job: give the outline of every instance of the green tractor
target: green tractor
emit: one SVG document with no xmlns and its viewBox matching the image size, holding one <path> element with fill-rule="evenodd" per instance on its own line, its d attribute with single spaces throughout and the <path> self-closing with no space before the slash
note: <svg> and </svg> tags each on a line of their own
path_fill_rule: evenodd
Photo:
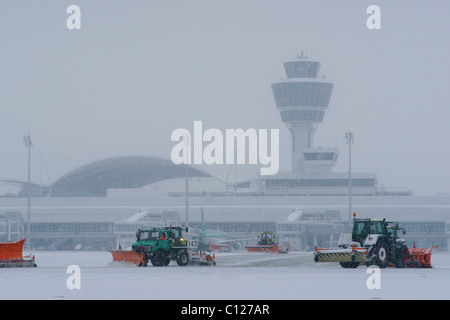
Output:
<svg viewBox="0 0 450 320">
<path fill-rule="evenodd" d="M 398 223 L 385 221 L 385 219 L 363 218 L 353 218 L 353 228 L 351 234 L 342 234 L 339 240 L 339 249 L 323 249 L 315 248 L 314 261 L 319 262 L 339 262 L 342 267 L 347 268 L 357 268 L 360 264 L 371 265 L 376 265 L 381 268 L 385 268 L 389 263 L 399 268 L 403 268 L 407 266 L 410 255 L 405 240 L 399 238 L 398 231 L 401 230 L 405 233 L 404 228 L 399 228 Z"/>
<path fill-rule="evenodd" d="M 183 230 L 188 232 L 188 228 L 180 227 L 163 227 L 161 228 L 154 228 L 146 230 L 138 230 L 136 234 L 136 242 L 132 244 L 132 250 L 140 255 L 144 254 L 145 256 L 142 263 L 145 265 L 150 261 L 153 266 L 167 266 L 171 260 L 175 260 L 179 266 L 186 266 L 189 262 L 190 257 L 188 249 L 188 240 L 183 238 Z"/>
</svg>

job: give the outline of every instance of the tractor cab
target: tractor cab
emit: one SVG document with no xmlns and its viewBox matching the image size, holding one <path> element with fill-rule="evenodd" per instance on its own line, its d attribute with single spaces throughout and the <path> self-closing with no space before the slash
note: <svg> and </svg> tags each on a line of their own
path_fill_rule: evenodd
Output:
<svg viewBox="0 0 450 320">
<path fill-rule="evenodd" d="M 381 235 L 386 233 L 386 225 L 385 220 L 377 219 L 356 219 L 355 217 L 354 221 L 352 233 L 352 240 L 359 243 L 363 243 L 369 234 L 374 235 Z"/>
<path fill-rule="evenodd" d="M 274 243 L 274 237 L 275 237 L 272 231 L 264 231 L 266 232 L 261 232 L 259 244 L 262 245 L 273 245 Z"/>
<path fill-rule="evenodd" d="M 399 239 L 398 232 L 400 230 L 402 230 L 403 234 L 406 234 L 406 232 L 405 228 L 400 228 L 398 223 L 396 222 L 388 222 L 386 226 L 387 234 L 391 239 L 394 243 L 395 242 Z"/>
<path fill-rule="evenodd" d="M 156 241 L 160 240 L 161 236 L 160 230 L 138 230 L 138 231 L 136 234 L 137 241 Z"/>
<path fill-rule="evenodd" d="M 170 227 L 168 231 L 169 236 L 171 240 L 173 246 L 180 246 L 185 245 L 186 241 L 183 238 L 182 228 L 178 227 Z"/>
<path fill-rule="evenodd" d="M 183 237 L 182 231 L 183 227 L 165 227 L 161 228 L 155 228 L 143 230 L 138 230 L 136 234 L 136 242 L 132 246 L 133 249 L 140 252 L 142 247 L 151 248 L 152 251 L 156 251 L 157 249 L 161 248 L 165 250 L 169 250 L 173 247 L 186 247 L 187 245 L 186 241 Z"/>
</svg>

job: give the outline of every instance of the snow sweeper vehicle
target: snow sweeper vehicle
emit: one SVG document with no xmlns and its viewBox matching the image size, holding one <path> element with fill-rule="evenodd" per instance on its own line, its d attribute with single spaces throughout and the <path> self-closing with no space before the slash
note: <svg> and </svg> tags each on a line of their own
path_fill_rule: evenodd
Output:
<svg viewBox="0 0 450 320">
<path fill-rule="evenodd" d="M 262 252 L 283 253 L 287 253 L 288 251 L 288 247 L 280 249 L 279 245 L 275 240 L 275 236 L 272 231 L 263 231 L 258 236 L 259 240 L 257 244 L 255 245 L 246 245 L 245 247 L 248 252 Z"/>
<path fill-rule="evenodd" d="M 139 229 L 136 234 L 136 242 L 132 244 L 132 250 L 118 250 L 110 251 L 113 257 L 113 261 L 118 261 L 131 262 L 138 266 L 147 266 L 149 261 L 154 266 L 165 266 L 169 265 L 170 261 L 175 260 L 179 266 L 185 266 L 189 264 L 215 265 L 215 255 L 199 251 L 197 241 L 188 240 L 183 238 L 183 231 L 188 232 L 188 228 L 182 227 L 170 227 L 154 228 L 143 230 Z"/>
<path fill-rule="evenodd" d="M 404 239 L 400 239 L 398 235 L 398 231 L 402 230 L 403 234 L 406 233 L 404 228 L 400 228 L 398 222 L 388 222 L 384 219 L 372 218 L 356 218 L 354 213 L 352 234 L 341 234 L 340 238 L 338 242 L 339 248 L 333 249 L 324 249 L 315 247 L 314 258 L 314 262 L 339 262 L 342 267 L 347 268 L 355 268 L 361 265 L 375 265 L 381 268 L 389 266 L 394 266 L 398 268 L 412 267 L 425 268 L 431 268 L 431 256 L 433 251 L 437 246 L 428 249 L 408 248 Z"/>
<path fill-rule="evenodd" d="M 278 244 L 274 241 L 275 236 L 272 231 L 265 231 L 258 235 L 259 240 L 257 244 L 255 245 L 246 245 L 245 248 L 246 248 L 248 252 L 278 252 L 279 250 Z"/>
</svg>

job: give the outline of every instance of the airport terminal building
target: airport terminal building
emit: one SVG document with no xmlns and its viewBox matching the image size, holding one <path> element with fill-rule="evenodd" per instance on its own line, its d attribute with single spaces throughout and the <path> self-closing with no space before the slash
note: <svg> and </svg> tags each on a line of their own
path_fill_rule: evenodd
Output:
<svg viewBox="0 0 450 320">
<path fill-rule="evenodd" d="M 384 188 L 379 185 L 375 174 L 354 172 L 334 172 L 333 168 L 338 160 L 339 151 L 335 148 L 313 147 L 314 131 L 323 119 L 333 91 L 333 85 L 319 77 L 320 63 L 301 56 L 284 64 L 286 79 L 272 85 L 274 100 L 282 121 L 291 133 L 292 169 L 288 172 L 281 172 L 272 176 L 259 176 L 230 184 L 196 166 L 174 165 L 170 159 L 136 156 L 112 158 L 94 162 L 67 173 L 49 186 L 32 185 L 29 190 L 25 182 L 1 180 L 2 184 L 17 185 L 19 192 L 0 195 L 0 241 L 15 241 L 27 235 L 27 190 L 31 191 L 30 222 L 30 238 L 33 249 L 67 250 L 71 249 L 106 250 L 130 244 L 138 228 L 147 225 L 161 225 L 186 223 L 193 228 L 200 226 L 200 208 L 204 209 L 207 228 L 227 232 L 230 238 L 252 238 L 260 231 L 272 230 L 295 250 L 311 250 L 315 245 L 336 246 L 340 233 L 348 231 L 351 211 L 362 217 L 378 217 L 400 222 L 407 232 L 404 236 L 409 246 L 428 247 L 438 244 L 437 250 L 448 250 L 450 233 L 450 196 L 445 194 L 433 196 L 416 196 L 407 188 Z M 348 134 L 348 143 L 353 142 Z M 349 202 L 350 196 L 352 205 L 350 210 Z"/>
</svg>

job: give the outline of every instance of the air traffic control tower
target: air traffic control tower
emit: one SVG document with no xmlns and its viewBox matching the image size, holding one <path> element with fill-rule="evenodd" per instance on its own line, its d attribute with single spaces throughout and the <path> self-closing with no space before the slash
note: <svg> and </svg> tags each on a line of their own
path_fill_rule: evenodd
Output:
<svg viewBox="0 0 450 320">
<path fill-rule="evenodd" d="M 290 132 L 292 141 L 292 172 L 317 173 L 330 172 L 332 168 L 336 163 L 338 156 L 338 150 L 334 148 L 313 148 L 313 138 L 318 123 L 322 122 L 332 94 L 333 84 L 324 81 L 318 78 L 320 66 L 320 62 L 310 60 L 302 53 L 297 59 L 283 63 L 287 79 L 276 83 L 272 84 L 272 89 L 277 109 L 279 110 L 281 118 L 288 128 Z"/>
</svg>

